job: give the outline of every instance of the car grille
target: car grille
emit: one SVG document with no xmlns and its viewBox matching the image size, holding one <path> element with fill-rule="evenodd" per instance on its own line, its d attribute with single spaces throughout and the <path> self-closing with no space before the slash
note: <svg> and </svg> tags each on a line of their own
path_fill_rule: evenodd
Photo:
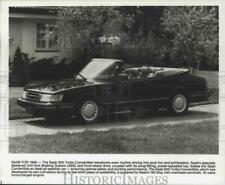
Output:
<svg viewBox="0 0 225 185">
<path fill-rule="evenodd" d="M 26 97 L 26 99 L 34 101 L 39 101 L 40 97 L 38 93 L 32 92 L 27 92 Z"/>
</svg>

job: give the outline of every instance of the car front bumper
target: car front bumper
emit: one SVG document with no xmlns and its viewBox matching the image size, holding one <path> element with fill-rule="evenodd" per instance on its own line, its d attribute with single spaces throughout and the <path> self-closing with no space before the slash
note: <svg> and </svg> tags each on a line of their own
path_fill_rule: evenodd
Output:
<svg viewBox="0 0 225 185">
<path fill-rule="evenodd" d="M 33 115 L 44 116 L 51 116 L 55 115 L 59 116 L 63 114 L 64 115 L 73 115 L 74 113 L 75 108 L 75 104 L 71 104 L 59 102 L 55 103 L 36 102 L 20 98 L 20 99 L 17 100 L 17 104 L 25 109 L 26 109 L 27 112 Z"/>
</svg>

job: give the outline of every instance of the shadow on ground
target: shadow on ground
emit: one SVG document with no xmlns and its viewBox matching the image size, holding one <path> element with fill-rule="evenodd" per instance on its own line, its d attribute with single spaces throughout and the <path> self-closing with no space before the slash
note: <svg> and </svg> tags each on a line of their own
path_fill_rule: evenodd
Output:
<svg viewBox="0 0 225 185">
<path fill-rule="evenodd" d="M 163 111 L 153 112 L 148 112 L 146 116 L 141 117 L 134 114 L 135 113 L 125 114 L 111 115 L 106 118 L 102 119 L 95 123 L 90 123 L 88 124 L 81 121 L 76 118 L 57 118 L 49 120 L 47 119 L 40 119 L 25 121 L 25 123 L 31 125 L 44 128 L 57 129 L 58 129 L 62 128 L 63 130 L 67 128 L 69 129 L 73 128 L 74 129 L 82 129 L 90 127 L 102 127 L 103 125 L 108 126 L 112 125 L 115 126 L 121 126 L 138 125 L 143 126 L 146 124 L 158 122 L 160 123 L 167 122 L 188 121 L 192 121 L 190 120 L 196 121 L 200 121 L 204 119 L 210 119 L 219 115 L 216 113 L 205 112 L 193 110 L 188 111 L 185 115 L 176 116 L 172 115 L 170 115 L 167 111 L 161 110 Z"/>
</svg>

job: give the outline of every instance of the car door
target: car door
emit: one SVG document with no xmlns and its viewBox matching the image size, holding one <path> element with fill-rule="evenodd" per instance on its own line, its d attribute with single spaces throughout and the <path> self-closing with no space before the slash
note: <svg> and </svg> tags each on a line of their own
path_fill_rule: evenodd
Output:
<svg viewBox="0 0 225 185">
<path fill-rule="evenodd" d="M 109 80 L 101 86 L 101 91 L 102 99 L 103 103 L 109 104 L 118 103 L 125 103 L 131 99 L 131 84 L 126 78 L 122 78 L 114 77 L 113 78 Z"/>
<path fill-rule="evenodd" d="M 130 90 L 129 95 L 130 93 L 130 101 L 136 102 L 144 100 L 148 98 L 148 88 L 150 88 L 146 84 L 147 81 L 144 79 L 132 79 L 128 80 L 129 82 Z"/>
<path fill-rule="evenodd" d="M 159 76 L 158 77 L 156 76 L 156 77 L 147 79 L 143 82 L 145 91 L 145 97 L 151 101 L 155 101 L 159 100 L 168 99 L 170 92 L 177 86 L 176 81 L 173 77 Z"/>
</svg>

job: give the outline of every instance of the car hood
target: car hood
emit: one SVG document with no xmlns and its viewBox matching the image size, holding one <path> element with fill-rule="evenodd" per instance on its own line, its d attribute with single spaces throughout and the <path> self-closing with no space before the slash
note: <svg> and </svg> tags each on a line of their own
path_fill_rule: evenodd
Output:
<svg viewBox="0 0 225 185">
<path fill-rule="evenodd" d="M 95 82 L 85 80 L 69 79 L 64 79 L 62 80 L 54 81 L 46 83 L 45 81 L 44 83 L 40 82 L 35 84 L 27 85 L 29 86 L 25 87 L 25 90 L 36 92 L 44 93 L 48 93 L 51 94 L 63 91 L 70 89 L 77 88 L 79 87 L 93 84 Z"/>
</svg>

